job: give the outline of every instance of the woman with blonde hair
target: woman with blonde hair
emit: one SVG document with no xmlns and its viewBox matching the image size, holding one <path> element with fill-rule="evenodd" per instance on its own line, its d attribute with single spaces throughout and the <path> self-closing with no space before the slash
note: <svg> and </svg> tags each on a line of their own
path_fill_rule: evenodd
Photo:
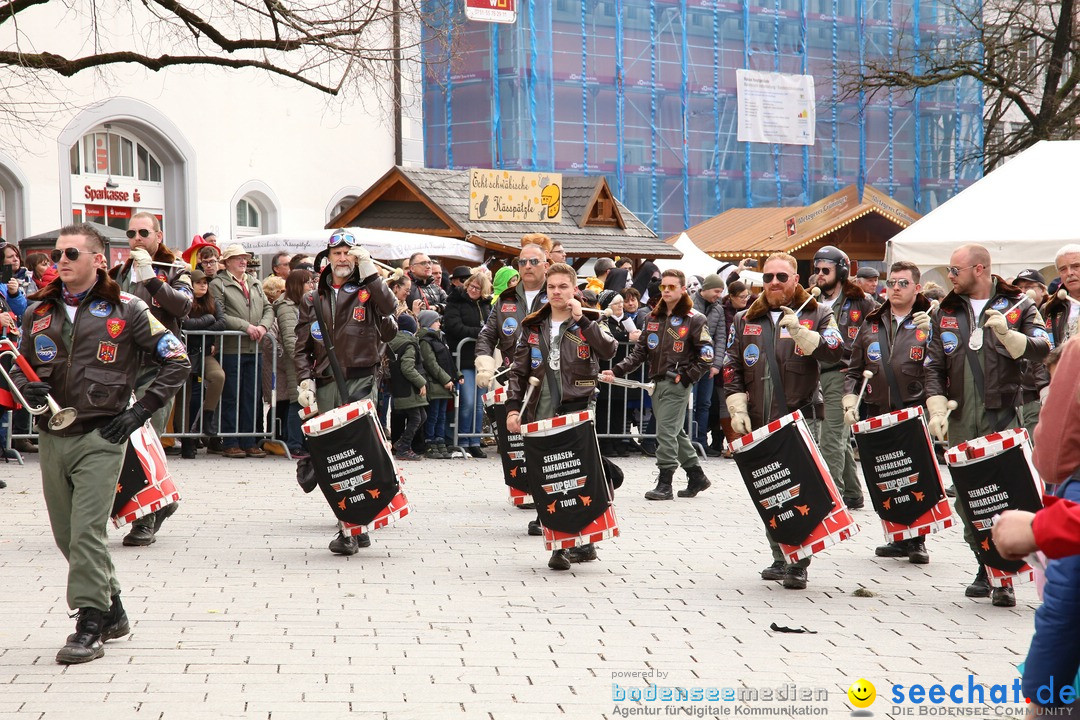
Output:
<svg viewBox="0 0 1080 720">
<path fill-rule="evenodd" d="M 491 310 L 492 285 L 487 273 L 480 269 L 474 269 L 468 280 L 459 288 L 454 288 L 449 295 L 444 315 L 443 328 L 450 350 L 458 354 L 457 366 L 464 377 L 464 383 L 459 386 L 460 394 L 456 419 L 459 434 L 471 435 L 482 426 L 479 416 L 475 378 L 475 341 Z M 486 457 L 478 437 L 459 437 L 459 445 L 475 458 Z M 460 344 L 467 339 L 471 341 Z"/>
</svg>

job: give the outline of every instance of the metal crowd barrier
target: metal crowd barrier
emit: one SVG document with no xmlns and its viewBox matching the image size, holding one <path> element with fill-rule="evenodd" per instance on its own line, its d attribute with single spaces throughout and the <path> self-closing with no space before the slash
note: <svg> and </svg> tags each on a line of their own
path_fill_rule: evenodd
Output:
<svg viewBox="0 0 1080 720">
<path fill-rule="evenodd" d="M 656 442 L 657 433 L 645 431 L 652 415 L 649 395 L 644 389 L 616 388 L 605 383 L 598 383 L 601 391 L 596 401 L 596 427 L 598 439 L 602 441 L 639 442 L 643 440 Z M 483 431 L 484 416 L 481 396 L 487 391 L 476 388 L 476 403 L 479 429 L 469 433 L 461 432 L 462 408 L 460 393 L 456 396 L 452 420 L 452 440 L 451 447 L 456 456 L 459 450 L 464 457 L 465 453 L 460 444 L 460 439 L 491 437 L 491 433 Z M 685 421 L 685 427 L 699 456 L 705 457 L 704 450 L 699 443 L 693 442 L 693 394 L 691 393 Z M 463 338 L 454 350 L 455 361 L 460 369 L 459 357 L 467 344 L 476 344 L 474 338 Z M 625 355 L 635 343 L 621 342 L 616 356 Z M 600 371 L 612 368 L 612 361 L 600 361 Z M 616 408 L 613 398 L 621 394 L 626 400 Z M 643 372 L 640 368 L 632 376 L 636 379 Z"/>
<path fill-rule="evenodd" d="M 192 347 L 202 349 L 200 366 L 193 370 L 187 382 L 174 396 L 173 431 L 164 433 L 161 437 L 179 439 L 212 436 L 221 437 L 254 438 L 258 441 L 268 441 L 282 446 L 286 457 L 291 458 L 287 445 L 274 437 L 278 419 L 276 404 L 278 342 L 268 333 L 261 342 L 269 341 L 271 345 L 269 352 L 271 364 L 269 414 L 264 408 L 261 365 L 264 355 L 261 344 L 258 352 L 259 362 L 256 366 L 254 399 L 252 411 L 257 429 L 259 416 L 264 417 L 263 431 L 221 433 L 223 402 L 219 401 L 218 406 L 212 409 L 215 417 L 214 428 L 203 428 L 205 401 L 205 367 L 209 346 L 216 346 L 215 359 L 220 363 L 226 349 L 233 345 L 239 350 L 247 334 L 239 331 L 185 331 L 185 337 L 190 356 Z M 14 434 L 12 422 L 13 411 L 7 411 L 5 420 L 8 430 L 5 446 L 5 455 L 23 464 L 23 457 L 11 447 L 16 440 L 37 440 L 38 434 L 32 421 L 29 434 Z M 197 385 L 199 415 L 194 423 L 190 418 L 191 392 Z M 237 382 L 234 396 L 236 409 L 234 427 L 240 428 L 240 386 Z M 196 383 L 195 376 L 204 379 Z"/>
</svg>

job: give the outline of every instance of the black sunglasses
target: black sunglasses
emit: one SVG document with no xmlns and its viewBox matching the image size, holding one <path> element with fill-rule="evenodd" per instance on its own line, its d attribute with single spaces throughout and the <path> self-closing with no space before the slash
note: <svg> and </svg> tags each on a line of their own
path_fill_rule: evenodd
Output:
<svg viewBox="0 0 1080 720">
<path fill-rule="evenodd" d="M 62 250 L 57 248 L 52 250 L 50 256 L 53 263 L 58 263 L 64 257 L 73 262 L 78 260 L 80 255 L 84 253 L 91 254 L 93 253 L 90 251 L 82 251 L 72 247 L 69 247 Z"/>
<path fill-rule="evenodd" d="M 773 282 L 774 278 L 781 283 L 786 283 L 791 276 L 787 273 L 783 272 L 777 273 L 764 273 L 762 277 L 764 283 L 768 284 Z"/>
<path fill-rule="evenodd" d="M 126 231 L 126 236 L 130 239 L 136 238 L 136 234 L 145 239 L 150 235 L 152 231 L 147 229 L 140 229 L 136 230 L 130 229 Z"/>
<path fill-rule="evenodd" d="M 892 288 L 898 286 L 902 289 L 907 288 L 911 282 L 907 279 L 890 279 L 885 281 L 886 286 Z"/>
<path fill-rule="evenodd" d="M 520 266 L 524 266 L 530 264 L 535 267 L 545 261 L 537 258 L 519 258 L 516 263 Z"/>
<path fill-rule="evenodd" d="M 827 276 L 832 272 L 832 268 L 823 266 L 821 267 L 814 267 L 814 271 L 822 275 Z"/>
</svg>

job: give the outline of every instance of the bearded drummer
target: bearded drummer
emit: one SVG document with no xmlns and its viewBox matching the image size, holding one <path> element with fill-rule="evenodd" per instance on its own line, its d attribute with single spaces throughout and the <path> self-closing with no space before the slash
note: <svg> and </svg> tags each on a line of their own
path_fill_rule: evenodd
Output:
<svg viewBox="0 0 1080 720">
<path fill-rule="evenodd" d="M 733 430 L 741 436 L 797 410 L 803 411 L 812 434 L 816 435 L 822 412 L 820 401 L 816 399 L 821 364 L 835 364 L 843 358 L 844 347 L 833 312 L 829 307 L 817 303 L 799 283 L 796 259 L 787 253 L 775 253 L 768 258 L 763 267 L 764 290 L 755 302 L 736 315 L 729 333 L 724 368 L 724 387 Z M 805 589 L 810 557 L 788 564 L 777 543 L 767 534 L 774 562 L 760 573 L 763 580 L 782 581 L 787 589 Z"/>
<path fill-rule="evenodd" d="M 948 275 L 953 287 L 932 317 L 932 336 L 927 350 L 926 389 L 930 432 L 939 440 L 955 445 L 992 433 L 1021 426 L 1016 407 L 1023 405 L 1023 376 L 1028 362 L 1043 362 L 1050 350 L 1050 339 L 1034 301 L 1024 296 L 1019 289 L 991 272 L 991 255 L 982 245 L 970 244 L 957 248 L 951 255 Z M 967 597 L 986 597 L 992 594 L 985 567 L 980 564 L 975 578 L 965 591 Z M 1015 594 L 1011 587 L 993 588 L 992 605 L 1002 607 L 1015 607 Z M 974 554 L 976 548 L 974 536 L 966 521 L 964 536 Z M 959 404 L 950 417 L 947 404 L 953 399 Z M 963 518 L 961 506 L 956 502 L 957 513 Z"/>
<path fill-rule="evenodd" d="M 386 340 L 393 337 L 397 330 L 394 315 L 398 302 L 380 275 L 369 253 L 349 230 L 336 230 L 329 239 L 327 250 L 328 263 L 319 276 L 317 287 L 302 297 L 296 331 L 294 358 L 299 383 L 297 403 L 316 412 L 330 410 L 346 403 L 366 399 L 376 400 L 377 382 L 376 373 L 383 356 Z M 367 532 L 353 537 L 339 530 L 328 546 L 332 553 L 349 556 L 357 553 L 359 548 L 371 546 Z M 331 338 L 341 369 L 349 398 L 342 398 L 332 371 L 324 340 L 327 336 Z M 315 303 L 319 303 L 322 315 L 329 327 L 323 327 L 316 316 Z"/>
<path fill-rule="evenodd" d="M 523 318 L 521 334 L 513 355 L 507 393 L 507 431 L 519 434 L 523 422 L 531 422 L 590 409 L 596 394 L 600 360 L 610 360 L 619 346 L 604 324 L 591 320 L 582 310 L 582 305 L 576 294 L 577 271 L 563 263 L 555 263 L 546 272 L 547 305 Z M 568 549 L 555 549 L 547 565 L 553 570 L 569 570 L 571 562 L 585 562 L 597 559 L 594 544 L 587 544 Z M 540 384 L 530 393 L 528 405 L 523 402 L 532 377 L 539 378 Z"/>
<path fill-rule="evenodd" d="M 863 321 L 853 344 L 845 382 L 843 402 L 845 422 L 850 426 L 859 420 L 859 394 L 865 370 L 874 374 L 867 384 L 865 402 L 869 417 L 920 405 L 925 402 L 925 379 L 923 366 L 930 333 L 930 302 L 921 293 L 921 272 L 913 262 L 899 261 L 891 266 L 887 285 L 887 301 L 868 314 Z M 915 564 L 927 564 L 929 559 L 924 536 L 888 543 L 875 549 L 875 556 L 905 558 Z"/>
</svg>

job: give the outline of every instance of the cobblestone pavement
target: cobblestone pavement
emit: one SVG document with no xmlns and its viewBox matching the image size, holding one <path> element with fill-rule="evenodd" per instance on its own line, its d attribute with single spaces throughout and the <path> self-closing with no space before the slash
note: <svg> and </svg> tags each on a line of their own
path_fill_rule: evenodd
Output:
<svg viewBox="0 0 1080 720">
<path fill-rule="evenodd" d="M 50 537 L 34 455 L 23 468 L 9 462 L 0 472 L 10 486 L 0 492 L 0 718 L 402 718 L 606 718 L 648 713 L 689 716 L 756 714 L 774 717 L 850 716 L 846 690 L 859 677 L 876 685 L 879 698 L 871 709 L 879 718 L 890 713 L 892 684 L 981 683 L 1011 685 L 1029 644 L 1036 595 L 1031 585 L 1018 589 L 1016 609 L 1001 609 L 963 595 L 976 566 L 956 527 L 929 540 L 932 562 L 924 567 L 872 555 L 884 535 L 870 509 L 855 512 L 862 532 L 814 558 L 807 591 L 790 591 L 757 576 L 770 559 L 762 528 L 733 462 L 711 458 L 705 465 L 714 487 L 696 498 L 650 503 L 641 494 L 652 485 L 655 470 L 649 458 L 620 459 L 628 478 L 616 501 L 622 537 L 598 544 L 599 560 L 562 573 L 548 570 L 541 539 L 524 533 L 531 514 L 508 506 L 497 460 L 427 460 L 404 464 L 412 513 L 399 524 L 373 533 L 373 546 L 348 559 L 332 555 L 326 548 L 335 527 L 323 497 L 301 493 L 286 459 L 228 460 L 215 457 L 171 463 L 185 500 L 150 548 L 122 548 L 122 530 L 110 531 L 132 635 L 106 644 L 106 657 L 84 666 L 55 665 L 55 653 L 73 627 L 64 602 L 65 563 Z M 672 688 L 750 688 L 788 695 L 814 691 L 814 701 L 748 699 L 732 702 L 629 702 L 615 698 L 645 691 L 649 684 Z M 771 624 L 811 629 L 815 634 L 787 634 L 770 631 Z"/>
</svg>

